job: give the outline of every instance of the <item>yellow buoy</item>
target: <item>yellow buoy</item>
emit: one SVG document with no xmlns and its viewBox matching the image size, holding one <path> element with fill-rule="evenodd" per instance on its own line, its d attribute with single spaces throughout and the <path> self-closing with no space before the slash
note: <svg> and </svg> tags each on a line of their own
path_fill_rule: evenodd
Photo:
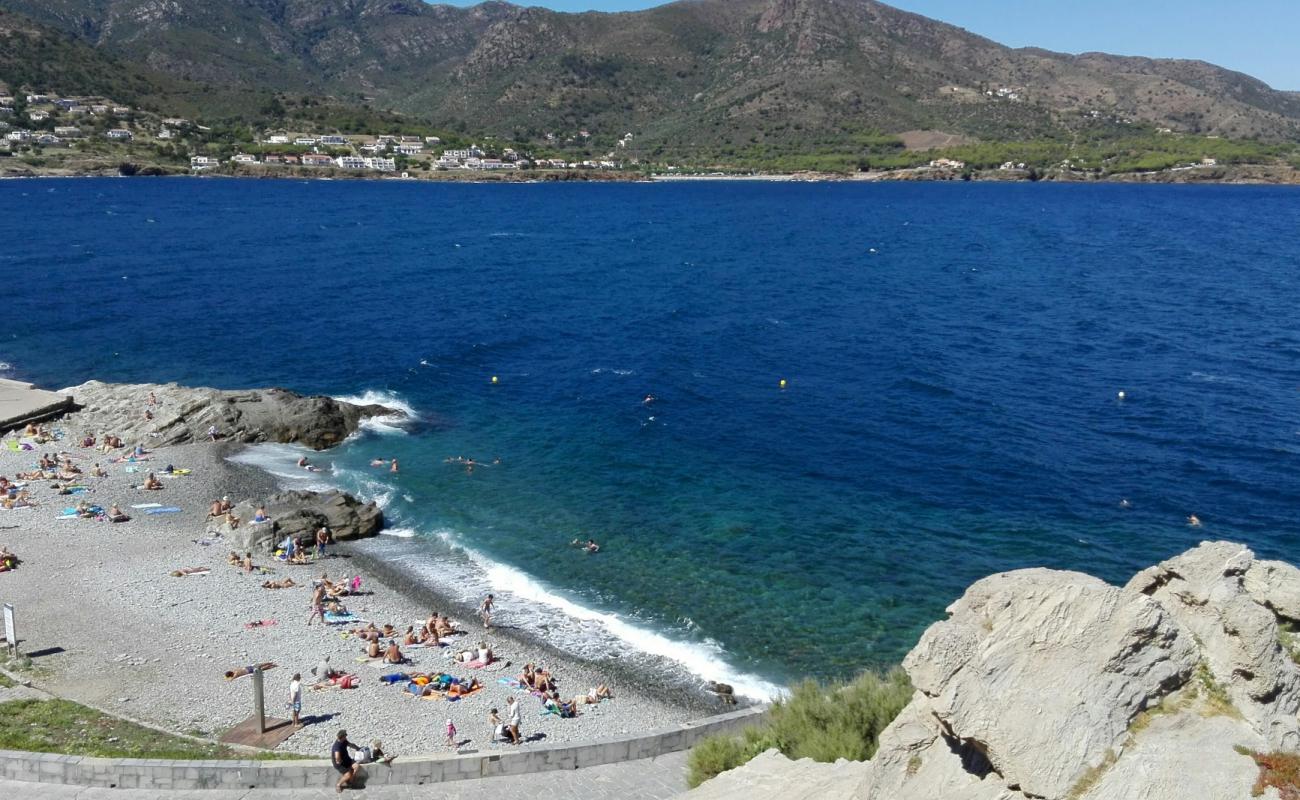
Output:
<svg viewBox="0 0 1300 800">
<path fill-rule="evenodd" d="M 783 389 L 787 388 L 787 380 L 785 379 L 781 379 L 779 383 L 779 388 Z"/>
<path fill-rule="evenodd" d="M 498 376 L 493 375 L 491 379 L 491 383 L 494 384 L 498 384 L 499 380 Z"/>
</svg>

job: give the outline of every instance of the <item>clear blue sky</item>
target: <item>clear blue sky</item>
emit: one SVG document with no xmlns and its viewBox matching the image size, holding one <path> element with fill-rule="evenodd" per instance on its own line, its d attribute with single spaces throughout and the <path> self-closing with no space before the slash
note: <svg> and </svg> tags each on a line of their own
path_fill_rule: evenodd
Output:
<svg viewBox="0 0 1300 800">
<path fill-rule="evenodd" d="M 1011 46 L 1038 46 L 1065 52 L 1103 51 L 1120 54 L 1201 59 L 1256 76 L 1278 89 L 1300 90 L 1300 0 L 1074 0 L 892 0 L 891 5 L 948 22 Z M 521 5 L 541 5 L 564 11 L 598 10 L 611 11 L 640 9 L 662 4 L 662 0 L 512 0 Z M 473 5 L 465 0 L 457 0 L 457 5 Z"/>
</svg>

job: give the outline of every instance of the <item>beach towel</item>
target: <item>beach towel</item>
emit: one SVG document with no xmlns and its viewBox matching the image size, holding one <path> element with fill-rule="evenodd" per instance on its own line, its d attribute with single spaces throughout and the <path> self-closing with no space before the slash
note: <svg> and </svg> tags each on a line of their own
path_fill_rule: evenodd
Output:
<svg viewBox="0 0 1300 800">
<path fill-rule="evenodd" d="M 75 512 L 70 514 L 65 513 L 60 515 L 55 518 L 57 519 L 75 519 L 79 517 Z"/>
<path fill-rule="evenodd" d="M 269 627 L 278 624 L 278 620 L 274 619 L 265 619 L 267 620 L 262 620 L 245 623 L 243 628 L 250 629 Z"/>
<path fill-rule="evenodd" d="M 135 504 L 131 505 L 131 509 L 144 509 L 161 508 L 163 507 L 161 503 L 144 503 L 140 504 Z"/>
<path fill-rule="evenodd" d="M 446 695 L 446 699 L 450 702 L 455 702 L 461 699 L 472 695 L 480 691 L 483 687 L 480 685 L 471 690 L 457 694 L 453 694 L 449 692 Z"/>
<path fill-rule="evenodd" d="M 350 612 L 343 614 L 338 614 L 326 611 L 323 615 L 324 621 L 328 624 L 342 624 L 358 622 L 366 622 Z"/>
<path fill-rule="evenodd" d="M 156 514 L 177 513 L 182 511 L 182 509 L 178 507 L 161 507 L 147 510 L 146 513 L 152 515 Z"/>
<path fill-rule="evenodd" d="M 410 681 L 410 676 L 406 673 L 392 673 L 390 674 L 380 676 L 380 680 L 385 683 L 392 684 L 402 681 Z"/>
<path fill-rule="evenodd" d="M 210 546 L 221 541 L 220 535 L 209 537 L 205 537 L 191 541 L 194 543 L 203 546 Z"/>
<path fill-rule="evenodd" d="M 200 568 L 184 568 L 171 572 L 170 575 L 174 577 L 187 577 L 193 575 L 209 575 L 210 569 L 206 567 L 202 567 Z"/>
</svg>

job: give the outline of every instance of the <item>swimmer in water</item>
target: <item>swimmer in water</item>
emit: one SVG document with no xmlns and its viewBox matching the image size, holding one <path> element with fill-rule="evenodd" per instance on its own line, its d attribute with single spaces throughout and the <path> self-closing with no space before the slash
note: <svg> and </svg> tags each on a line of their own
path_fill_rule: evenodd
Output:
<svg viewBox="0 0 1300 800">
<path fill-rule="evenodd" d="M 1200 519 L 1194 514 L 1190 514 L 1187 518 L 1187 525 L 1194 527 L 1200 527 L 1201 523 Z"/>
<path fill-rule="evenodd" d="M 1131 502 L 1126 499 L 1122 499 L 1119 504 L 1121 508 L 1125 508 L 1126 509 L 1131 507 Z"/>
<path fill-rule="evenodd" d="M 390 473 L 398 473 L 399 471 L 398 460 L 394 458 L 391 460 Z"/>
<path fill-rule="evenodd" d="M 588 539 L 584 547 L 587 553 L 592 554 L 598 553 L 600 549 L 599 545 L 592 539 Z"/>
<path fill-rule="evenodd" d="M 388 463 L 387 460 L 381 459 L 373 459 L 370 463 L 370 467 L 380 467 L 385 465 Z"/>
<path fill-rule="evenodd" d="M 649 404 L 655 402 L 657 398 L 652 394 L 647 394 L 642 402 L 645 404 Z"/>
</svg>

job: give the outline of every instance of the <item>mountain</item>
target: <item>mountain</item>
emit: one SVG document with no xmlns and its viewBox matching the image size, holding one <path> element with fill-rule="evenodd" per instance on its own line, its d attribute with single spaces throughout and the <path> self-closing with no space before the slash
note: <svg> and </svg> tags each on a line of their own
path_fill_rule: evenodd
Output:
<svg viewBox="0 0 1300 800">
<path fill-rule="evenodd" d="M 1 7 L 58 28 L 112 58 L 157 73 L 220 87 L 255 87 L 288 94 L 323 95 L 402 112 L 453 129 L 525 140 L 586 129 L 605 142 L 634 131 L 639 145 L 672 152 L 738 153 L 753 148 L 832 148 L 911 131 L 944 131 L 951 141 L 1059 139 L 1139 125 L 1227 137 L 1287 141 L 1300 140 L 1300 94 L 1277 91 L 1249 76 L 1201 62 L 1013 49 L 943 23 L 868 0 L 686 0 L 639 12 L 570 14 L 491 1 L 465 9 L 402 0 L 0 0 Z"/>
</svg>

